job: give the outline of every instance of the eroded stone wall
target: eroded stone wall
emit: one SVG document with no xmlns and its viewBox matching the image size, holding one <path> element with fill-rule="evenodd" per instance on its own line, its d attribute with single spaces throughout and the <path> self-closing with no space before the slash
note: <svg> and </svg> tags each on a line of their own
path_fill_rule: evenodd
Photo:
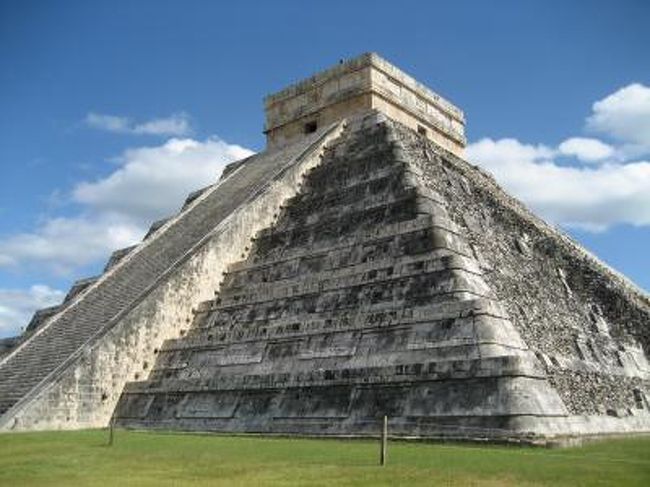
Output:
<svg viewBox="0 0 650 487">
<path fill-rule="evenodd" d="M 424 172 L 428 186 L 442 195 L 451 219 L 461 228 L 484 272 L 485 279 L 507 311 L 521 337 L 537 356 L 570 412 L 577 415 L 633 416 L 647 413 L 646 398 L 650 387 L 647 357 L 650 349 L 650 309 L 648 297 L 560 233 L 529 213 L 521 204 L 504 193 L 491 178 L 466 162 L 436 147 L 406 129 L 397 127 L 410 157 Z"/>
</svg>

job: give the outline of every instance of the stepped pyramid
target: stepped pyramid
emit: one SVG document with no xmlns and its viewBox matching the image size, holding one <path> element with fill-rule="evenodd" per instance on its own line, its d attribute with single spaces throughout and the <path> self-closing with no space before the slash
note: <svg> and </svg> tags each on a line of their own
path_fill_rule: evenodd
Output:
<svg viewBox="0 0 650 487">
<path fill-rule="evenodd" d="M 392 433 L 402 436 L 519 439 L 649 431 L 650 298 L 636 287 L 506 194 L 489 175 L 463 160 L 464 119 L 461 111 L 375 54 L 366 54 L 323 72 L 266 98 L 268 150 L 227 167 L 219 182 L 191 195 L 179 214 L 155 225 L 141 245 L 115 253 L 102 276 L 79 283 L 71 297 L 0 363 L 0 428 L 11 430 L 105 426 L 110 418 L 123 427 L 259 433 L 354 435 L 376 434 L 379 417 L 389 415 Z"/>
</svg>

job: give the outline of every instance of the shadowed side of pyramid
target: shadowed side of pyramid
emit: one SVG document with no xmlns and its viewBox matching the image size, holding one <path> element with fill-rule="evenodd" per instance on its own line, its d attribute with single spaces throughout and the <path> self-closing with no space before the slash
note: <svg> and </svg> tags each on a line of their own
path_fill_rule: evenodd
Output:
<svg viewBox="0 0 650 487">
<path fill-rule="evenodd" d="M 524 206 L 501 189 L 491 177 L 462 159 L 424 140 L 403 127 L 397 126 L 398 137 L 404 150 L 402 157 L 411 161 L 422 170 L 424 185 L 442 196 L 451 219 L 457 223 L 482 271 L 485 282 L 498 297 L 516 331 L 536 357 L 552 388 L 560 398 L 568 413 L 567 417 L 545 418 L 541 416 L 522 417 L 513 422 L 518 427 L 549 435 L 620 433 L 650 430 L 648 395 L 650 372 L 646 353 L 650 346 L 650 300 L 646 294 L 627 279 L 604 264 L 560 231 L 531 214 Z"/>
</svg>

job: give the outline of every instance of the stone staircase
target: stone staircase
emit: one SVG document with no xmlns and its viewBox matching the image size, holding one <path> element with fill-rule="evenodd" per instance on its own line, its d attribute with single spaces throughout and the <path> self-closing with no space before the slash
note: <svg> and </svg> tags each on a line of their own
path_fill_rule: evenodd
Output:
<svg viewBox="0 0 650 487">
<path fill-rule="evenodd" d="M 182 212 L 160 227 L 153 230 L 144 243 L 114 258 L 100 278 L 77 295 L 58 313 L 0 361 L 0 417 L 27 395 L 45 384 L 54 375 L 66 367 L 71 357 L 77 356 L 82 349 L 107 330 L 150 292 L 160 277 L 170 270 L 199 242 L 246 200 L 258 191 L 290 161 L 306 150 L 322 136 L 322 131 L 293 145 L 257 156 L 243 162 L 222 181 L 192 198 L 184 207 Z"/>
</svg>

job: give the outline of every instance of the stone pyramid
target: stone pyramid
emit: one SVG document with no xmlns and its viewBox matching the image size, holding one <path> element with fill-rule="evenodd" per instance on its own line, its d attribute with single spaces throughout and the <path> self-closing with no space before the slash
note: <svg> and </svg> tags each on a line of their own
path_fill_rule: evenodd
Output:
<svg viewBox="0 0 650 487">
<path fill-rule="evenodd" d="M 267 98 L 267 151 L 231 165 L 218 183 L 190 196 L 181 213 L 154 229 L 141 245 L 116 255 L 103 275 L 90 283 L 0 363 L 1 428 L 10 429 L 104 427 L 110 418 L 123 427 L 262 433 L 353 435 L 376 434 L 379 418 L 388 415 L 392 433 L 401 436 L 514 439 L 649 431 L 650 300 L 646 294 L 506 194 L 491 177 L 461 158 L 464 141 L 462 112 L 373 53 L 334 67 Z"/>
</svg>

